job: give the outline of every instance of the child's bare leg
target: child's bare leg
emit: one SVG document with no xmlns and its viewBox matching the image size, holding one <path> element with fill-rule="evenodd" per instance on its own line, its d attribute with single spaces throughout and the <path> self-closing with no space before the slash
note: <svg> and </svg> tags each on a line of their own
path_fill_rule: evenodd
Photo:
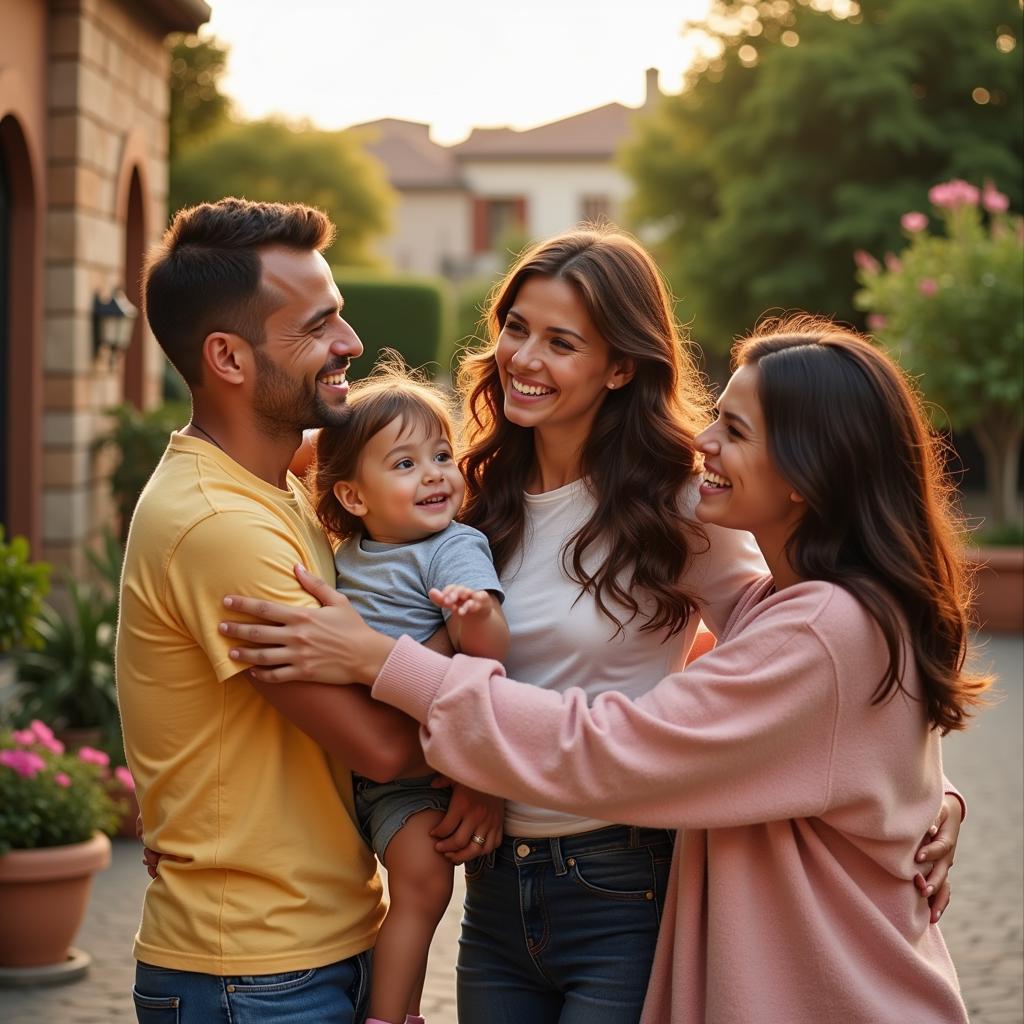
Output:
<svg viewBox="0 0 1024 1024">
<path fill-rule="evenodd" d="M 387 870 L 390 906 L 375 943 L 369 1017 L 402 1024 L 407 1013 L 417 1013 L 430 942 L 451 898 L 453 885 L 453 865 L 434 849 L 435 840 L 428 832 L 443 818 L 443 812 L 429 808 L 412 816 L 390 842 L 385 852 L 384 865 Z"/>
<path fill-rule="evenodd" d="M 420 1011 L 420 1007 L 427 969 L 427 957 L 424 957 L 419 974 L 416 980 L 407 1013 L 408 1015 L 418 1016 Z"/>
</svg>

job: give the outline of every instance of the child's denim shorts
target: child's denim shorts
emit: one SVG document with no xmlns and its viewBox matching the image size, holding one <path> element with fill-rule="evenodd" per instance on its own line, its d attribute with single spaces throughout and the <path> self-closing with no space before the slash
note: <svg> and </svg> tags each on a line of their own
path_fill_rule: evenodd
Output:
<svg viewBox="0 0 1024 1024">
<path fill-rule="evenodd" d="M 364 777 L 355 775 L 355 808 L 360 829 L 379 860 L 383 863 L 385 850 L 392 839 L 413 815 L 425 809 L 448 810 L 451 788 L 433 788 L 430 784 L 435 776 L 399 779 L 386 783 L 377 783 Z"/>
</svg>

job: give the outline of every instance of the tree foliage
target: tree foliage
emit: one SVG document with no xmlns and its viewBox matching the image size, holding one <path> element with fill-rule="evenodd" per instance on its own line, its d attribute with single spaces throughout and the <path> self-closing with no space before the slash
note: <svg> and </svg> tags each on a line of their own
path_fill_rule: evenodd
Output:
<svg viewBox="0 0 1024 1024">
<path fill-rule="evenodd" d="M 378 164 L 368 156 L 351 133 L 320 131 L 307 126 L 293 126 L 280 120 L 242 121 L 233 117 L 229 99 L 221 92 L 221 81 L 227 65 L 228 49 L 213 38 L 178 35 L 171 40 L 170 90 L 171 94 L 169 204 L 171 213 L 184 206 L 234 195 L 260 201 L 302 202 L 325 209 L 337 227 L 337 239 L 326 255 L 331 262 L 355 265 L 370 263 L 368 241 L 386 228 L 393 194 Z"/>
<path fill-rule="evenodd" d="M 858 248 L 880 251 L 898 245 L 900 212 L 922 206 L 929 186 L 945 178 L 994 179 L 1020 209 L 1022 140 L 1021 8 L 1015 0 L 778 0 L 716 0 L 707 21 L 688 27 L 703 33 L 709 56 L 693 68 L 680 96 L 666 97 L 644 121 L 623 159 L 636 184 L 633 219 L 662 240 L 654 246 L 701 343 L 720 352 L 768 308 L 799 308 L 856 321 L 851 253 Z"/>
<path fill-rule="evenodd" d="M 372 263 L 368 247 L 370 238 L 386 229 L 393 194 L 381 170 L 349 133 L 296 128 L 277 119 L 232 124 L 181 154 L 173 171 L 171 209 L 233 195 L 259 201 L 301 202 L 324 209 L 337 227 L 337 239 L 326 255 L 330 262 L 351 265 Z"/>
<path fill-rule="evenodd" d="M 220 91 L 220 80 L 226 70 L 228 55 L 228 48 L 212 38 L 178 34 L 169 38 L 170 62 L 169 156 L 172 164 L 182 148 L 200 141 L 228 123 L 231 113 L 230 99 Z"/>
</svg>

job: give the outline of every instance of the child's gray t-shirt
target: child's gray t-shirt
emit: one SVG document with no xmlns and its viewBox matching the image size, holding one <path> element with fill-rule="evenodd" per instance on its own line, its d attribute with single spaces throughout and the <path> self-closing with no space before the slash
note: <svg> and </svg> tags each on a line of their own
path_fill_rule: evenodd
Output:
<svg viewBox="0 0 1024 1024">
<path fill-rule="evenodd" d="M 444 530 L 420 541 L 403 544 L 378 543 L 360 535 L 347 539 L 336 552 L 337 590 L 346 596 L 368 625 L 394 638 L 406 633 L 417 641 L 426 640 L 438 630 L 449 614 L 436 606 L 427 595 L 431 588 L 441 589 L 450 584 L 460 584 L 473 589 L 490 591 L 501 601 L 505 596 L 496 573 L 486 537 L 474 528 L 454 522 Z"/>
</svg>

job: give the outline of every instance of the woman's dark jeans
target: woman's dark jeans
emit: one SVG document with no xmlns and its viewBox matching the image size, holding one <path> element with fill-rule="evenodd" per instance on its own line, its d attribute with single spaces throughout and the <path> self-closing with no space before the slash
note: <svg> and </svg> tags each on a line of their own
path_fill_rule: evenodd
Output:
<svg viewBox="0 0 1024 1024">
<path fill-rule="evenodd" d="M 673 848 L 674 833 L 664 830 L 616 826 L 556 839 L 507 838 L 495 852 L 466 865 L 467 891 L 457 971 L 459 1024 L 634 1024 L 639 1019 L 653 958 Z"/>
</svg>

